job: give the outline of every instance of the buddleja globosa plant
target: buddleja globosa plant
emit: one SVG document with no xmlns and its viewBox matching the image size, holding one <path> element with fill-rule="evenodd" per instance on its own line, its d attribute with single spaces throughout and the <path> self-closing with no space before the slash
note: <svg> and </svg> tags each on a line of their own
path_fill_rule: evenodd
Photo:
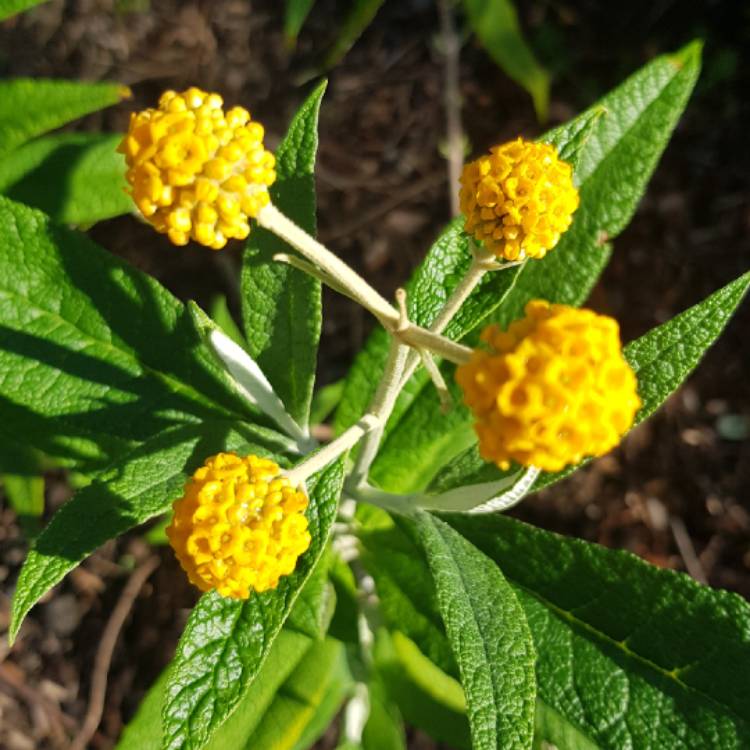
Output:
<svg viewBox="0 0 750 750">
<path fill-rule="evenodd" d="M 315 238 L 314 166 L 323 83 L 304 102 L 274 156 L 264 145 L 264 130 L 246 110 L 196 88 L 164 94 L 154 107 L 133 115 L 127 134 L 116 138 L 129 193 L 140 214 L 171 243 L 242 252 L 241 290 L 244 338 L 239 344 L 193 302 L 183 306 L 155 281 L 29 207 L 0 198 L 0 400 L 1 430 L 92 480 L 56 513 L 29 553 L 12 599 L 11 640 L 31 607 L 99 545 L 158 516 L 168 517 L 167 536 L 187 577 L 202 591 L 170 666 L 153 687 L 120 742 L 119 748 L 309 748 L 341 707 L 340 748 L 404 748 L 403 720 L 456 748 L 738 748 L 750 746 L 750 607 L 740 597 L 700 585 L 683 574 L 655 568 L 629 554 L 553 534 L 502 515 L 502 511 L 609 450 L 674 392 L 716 338 L 750 283 L 747 274 L 623 348 L 615 320 L 580 307 L 611 255 L 610 242 L 628 222 L 698 76 L 700 49 L 696 44 L 652 62 L 584 113 L 532 143 L 522 139 L 495 147 L 465 167 L 460 190 L 462 216 L 447 226 L 393 305 Z M 379 323 L 340 390 L 313 394 L 323 283 L 363 305 Z M 38 148 L 30 137 L 66 120 L 64 115 L 33 126 L 23 96 L 0 124 L 0 145 L 9 150 Z M 74 191 L 75 211 L 96 221 L 96 199 L 110 182 L 99 178 Z M 311 403 L 320 420 L 335 406 L 336 439 L 322 447 L 310 435 Z M 56 213 L 76 213 L 62 191 Z"/>
</svg>

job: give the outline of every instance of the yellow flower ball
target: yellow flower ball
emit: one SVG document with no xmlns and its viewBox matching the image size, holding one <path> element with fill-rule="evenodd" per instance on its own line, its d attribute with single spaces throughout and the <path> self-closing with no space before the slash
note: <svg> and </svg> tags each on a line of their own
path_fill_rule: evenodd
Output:
<svg viewBox="0 0 750 750">
<path fill-rule="evenodd" d="M 470 361 L 457 369 L 456 378 L 464 393 L 465 402 L 473 412 L 482 457 L 506 470 L 511 462 L 556 472 L 587 457 L 600 456 L 612 449 L 631 426 L 641 402 L 637 392 L 637 379 L 622 354 L 618 324 L 614 319 L 585 310 L 538 300 L 527 303 L 526 317 L 513 323 L 504 332 L 497 325 L 487 326 L 481 337 L 488 347 L 475 350 Z"/>
<path fill-rule="evenodd" d="M 277 587 L 280 577 L 290 574 L 295 569 L 298 557 L 308 549 L 311 539 L 305 512 L 309 501 L 304 493 L 293 488 L 276 463 L 271 460 L 253 455 L 242 458 L 232 453 L 221 453 L 206 460 L 185 485 L 184 495 L 173 503 L 174 515 L 166 533 L 180 563 L 192 583 L 204 592 L 215 588 L 222 596 L 246 600 L 252 591 L 260 592 Z"/>
<path fill-rule="evenodd" d="M 465 218 L 465 230 L 497 257 L 510 261 L 526 258 L 541 258 L 556 245 L 562 233 L 566 231 L 572 222 L 572 216 L 579 204 L 579 194 L 573 183 L 571 165 L 559 158 L 556 149 L 549 144 L 529 142 L 519 138 L 514 141 L 492 148 L 489 153 L 466 165 L 461 176 L 460 205 Z"/>
<path fill-rule="evenodd" d="M 213 249 L 222 249 L 230 238 L 245 239 L 250 231 L 248 220 L 270 201 L 268 188 L 276 178 L 274 155 L 263 147 L 264 130 L 262 125 L 252 120 L 247 110 L 238 106 L 224 112 L 222 97 L 190 87 L 182 93 L 167 91 L 160 98 L 158 108 L 132 114 L 128 131 L 118 149 L 125 157 L 128 169 L 126 175 L 132 197 L 140 212 L 160 232 L 165 233 L 175 245 L 185 245 L 190 238 Z"/>
</svg>

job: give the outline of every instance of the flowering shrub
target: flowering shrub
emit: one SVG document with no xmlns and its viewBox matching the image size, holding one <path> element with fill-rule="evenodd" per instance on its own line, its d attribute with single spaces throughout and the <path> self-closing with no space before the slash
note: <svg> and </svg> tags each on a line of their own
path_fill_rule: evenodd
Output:
<svg viewBox="0 0 750 750">
<path fill-rule="evenodd" d="M 720 332 L 750 284 L 749 273 L 623 348 L 616 321 L 580 307 L 611 255 L 611 241 L 627 224 L 692 90 L 699 68 L 699 45 L 653 61 L 587 111 L 532 143 L 517 139 L 466 166 L 460 190 L 464 215 L 448 225 L 393 305 L 315 238 L 314 166 L 323 83 L 303 103 L 274 156 L 263 147 L 263 128 L 241 106 L 225 109 L 220 96 L 196 90 L 165 93 L 157 108 L 134 114 L 126 135 L 39 135 L 128 94 L 118 87 L 31 81 L 0 82 L 0 153 L 21 172 L 38 149 L 73 148 L 68 184 L 50 218 L 34 208 L 0 197 L 0 440 L 14 441 L 84 475 L 88 482 L 55 514 L 28 554 L 14 593 L 9 638 L 16 639 L 29 610 L 98 546 L 154 518 L 166 518 L 168 539 L 190 580 L 202 590 L 168 671 L 155 683 L 118 748 L 309 748 L 342 706 L 340 748 L 404 748 L 403 720 L 458 748 L 741 748 L 750 745 L 747 674 L 750 665 L 750 608 L 743 600 L 620 552 L 542 531 L 500 513 L 615 446 L 634 424 L 651 415 L 688 375 Z M 147 221 L 185 252 L 242 252 L 241 290 L 244 331 L 237 342 L 193 302 L 183 305 L 153 279 L 106 253 L 83 234 L 58 222 L 86 224 L 133 208 Z M 363 305 L 381 324 L 353 365 L 332 406 L 328 390 L 313 394 L 323 283 Z M 333 407 L 336 438 L 322 446 L 310 435 L 311 405 L 324 419 Z"/>
</svg>

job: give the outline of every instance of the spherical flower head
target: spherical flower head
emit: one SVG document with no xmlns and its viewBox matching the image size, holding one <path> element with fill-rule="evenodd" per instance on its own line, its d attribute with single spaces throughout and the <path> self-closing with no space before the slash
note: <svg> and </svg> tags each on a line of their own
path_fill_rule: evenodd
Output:
<svg viewBox="0 0 750 750">
<path fill-rule="evenodd" d="M 475 350 L 470 361 L 457 369 L 456 378 L 464 393 L 465 402 L 474 412 L 481 456 L 506 470 L 511 462 L 556 472 L 587 457 L 603 455 L 618 444 L 623 434 L 631 427 L 641 402 L 638 396 L 636 377 L 623 356 L 617 322 L 611 318 L 585 310 L 538 300 L 527 303 L 525 318 L 514 322 L 503 332 L 496 324 L 486 328 L 481 336 L 487 347 Z"/>
<path fill-rule="evenodd" d="M 529 142 L 519 138 L 514 141 L 492 148 L 489 153 L 466 165 L 461 176 L 460 205 L 465 218 L 465 231 L 484 244 L 485 248 L 498 257 L 510 261 L 526 258 L 541 258 L 556 245 L 562 233 L 566 231 L 572 222 L 572 216 L 579 204 L 579 194 L 573 183 L 571 165 L 559 158 L 556 149 L 549 144 Z"/>
<path fill-rule="evenodd" d="M 271 460 L 252 455 L 243 458 L 231 453 L 221 453 L 208 459 L 185 485 L 184 495 L 173 503 L 174 515 L 166 533 L 180 563 L 192 583 L 205 592 L 214 588 L 222 596 L 240 599 L 247 599 L 252 591 L 260 592 L 277 587 L 280 577 L 290 574 L 295 569 L 298 557 L 308 549 L 311 539 L 305 514 L 309 499 L 304 493 L 293 488 L 287 478 L 281 475 L 278 465 Z"/>
<path fill-rule="evenodd" d="M 167 91 L 161 96 L 158 107 L 132 114 L 128 131 L 118 149 L 125 155 L 127 166 L 126 176 L 134 202 L 142 214 L 159 232 L 165 233 L 175 245 L 185 245 L 190 238 L 215 250 L 224 247 L 230 238 L 245 239 L 250 231 L 248 222 L 270 201 L 268 188 L 276 178 L 274 155 L 265 149 L 263 144 L 264 130 L 262 125 L 252 120 L 247 110 L 238 106 L 224 112 L 222 97 L 191 88 L 181 93 Z"/>
</svg>

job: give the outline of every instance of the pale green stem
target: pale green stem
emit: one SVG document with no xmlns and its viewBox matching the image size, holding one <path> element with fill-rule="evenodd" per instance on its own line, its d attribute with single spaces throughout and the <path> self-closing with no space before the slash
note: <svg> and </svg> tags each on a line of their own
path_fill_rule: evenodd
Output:
<svg viewBox="0 0 750 750">
<path fill-rule="evenodd" d="M 371 465 L 378 451 L 385 424 L 380 415 L 385 414 L 390 414 L 400 389 L 401 375 L 409 349 L 394 336 L 391 340 L 388 357 L 383 374 L 367 413 L 374 415 L 379 423 L 364 439 L 354 468 L 347 483 L 355 487 L 365 481 Z"/>
<path fill-rule="evenodd" d="M 357 423 L 353 425 L 333 441 L 290 470 L 283 472 L 293 486 L 298 486 L 302 484 L 313 474 L 327 466 L 337 458 L 351 448 L 366 434 L 379 425 L 379 419 L 372 414 L 365 414 Z"/>
<path fill-rule="evenodd" d="M 444 358 L 456 363 L 467 362 L 472 350 L 409 322 L 404 328 L 400 329 L 401 316 L 397 310 L 359 275 L 345 263 L 283 214 L 272 204 L 268 204 L 258 213 L 257 220 L 260 225 L 277 235 L 299 251 L 305 258 L 316 266 L 338 286 L 347 290 L 347 295 L 367 309 L 377 318 L 389 332 L 397 334 L 403 343 L 413 347 L 425 348 Z"/>
</svg>

